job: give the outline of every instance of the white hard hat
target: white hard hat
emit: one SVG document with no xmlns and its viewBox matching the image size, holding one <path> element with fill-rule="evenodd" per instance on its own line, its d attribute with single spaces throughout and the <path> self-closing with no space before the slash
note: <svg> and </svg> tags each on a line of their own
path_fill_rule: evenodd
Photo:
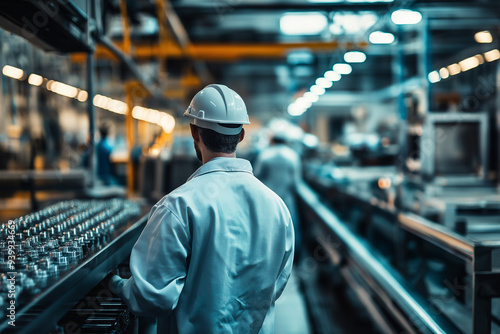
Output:
<svg viewBox="0 0 500 334">
<path fill-rule="evenodd" d="M 243 124 L 250 124 L 245 104 L 241 97 L 236 92 L 224 85 L 218 84 L 212 84 L 207 86 L 195 95 L 186 111 L 184 115 L 192 118 L 191 123 L 202 128 L 210 129 L 225 135 L 235 135 L 240 133 Z M 224 127 L 219 124 L 241 124 L 241 126 L 234 128 Z"/>
</svg>

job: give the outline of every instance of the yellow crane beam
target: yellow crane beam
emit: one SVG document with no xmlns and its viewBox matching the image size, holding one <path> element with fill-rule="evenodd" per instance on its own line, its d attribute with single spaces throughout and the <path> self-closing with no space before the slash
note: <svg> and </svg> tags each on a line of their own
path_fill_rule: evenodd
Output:
<svg viewBox="0 0 500 334">
<path fill-rule="evenodd" d="M 336 41 L 324 42 L 282 43 L 234 43 L 230 44 L 222 43 L 204 43 L 190 44 L 183 49 L 173 41 L 165 41 L 160 44 L 140 45 L 136 45 L 132 46 L 130 54 L 135 60 L 144 60 L 152 58 L 179 58 L 188 57 L 195 60 L 216 61 L 236 61 L 247 58 L 273 59 L 286 57 L 289 52 L 300 49 L 307 49 L 313 52 L 330 52 L 334 50 L 339 46 Z M 97 45 L 94 57 L 108 59 L 117 59 L 114 55 L 104 47 Z M 356 43 L 345 45 L 346 49 L 355 48 L 366 48 L 367 42 Z M 76 62 L 84 61 L 84 54 L 72 54 L 72 60 Z M 116 44 L 123 49 L 128 46 L 121 43 Z"/>
</svg>

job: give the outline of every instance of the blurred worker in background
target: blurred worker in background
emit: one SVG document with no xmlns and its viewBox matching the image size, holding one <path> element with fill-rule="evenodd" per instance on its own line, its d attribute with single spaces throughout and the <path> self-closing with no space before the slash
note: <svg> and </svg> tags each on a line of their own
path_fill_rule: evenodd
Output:
<svg viewBox="0 0 500 334">
<path fill-rule="evenodd" d="M 287 206 L 291 214 L 295 232 L 295 238 L 296 256 L 299 256 L 300 241 L 301 233 L 300 233 L 298 212 L 296 201 L 296 188 L 301 179 L 302 168 L 300 157 L 294 150 L 287 146 L 288 137 L 285 131 L 275 131 L 271 139 L 270 146 L 264 149 L 258 156 L 254 165 L 254 175 L 258 178 L 267 186 L 280 196 Z"/>
<path fill-rule="evenodd" d="M 284 202 L 252 174 L 251 164 L 246 160 L 236 158 L 236 145 L 244 139 L 243 124 L 250 124 L 244 102 L 238 94 L 224 85 L 209 85 L 195 95 L 185 114 L 191 118 L 191 132 L 198 158 L 204 163 L 189 179 L 186 183 L 164 197 L 152 208 L 147 225 L 132 250 L 130 261 L 132 277 L 126 281 L 114 275 L 111 279 L 113 289 L 123 298 L 135 314 L 157 317 L 157 333 L 274 333 L 274 307 L 276 299 L 281 295 L 291 272 L 294 247 L 293 223 Z"/>
<path fill-rule="evenodd" d="M 109 140 L 108 136 L 110 131 L 111 126 L 109 122 L 104 121 L 99 128 L 100 136 L 100 142 L 96 145 L 97 163 L 97 173 L 98 177 L 102 180 L 104 184 L 109 185 L 115 185 L 116 181 L 114 177 L 111 172 L 111 163 L 110 158 L 112 151 L 112 147 Z"/>
</svg>

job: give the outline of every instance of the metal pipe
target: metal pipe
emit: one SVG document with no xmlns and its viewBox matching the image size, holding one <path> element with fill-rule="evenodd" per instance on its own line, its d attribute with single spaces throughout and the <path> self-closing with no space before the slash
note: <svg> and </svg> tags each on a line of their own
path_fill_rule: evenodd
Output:
<svg viewBox="0 0 500 334">
<path fill-rule="evenodd" d="M 95 144 L 95 132 L 96 128 L 95 123 L 95 110 L 93 102 L 94 94 L 94 67 L 93 52 L 91 52 L 86 55 L 86 69 L 87 91 L 88 95 L 87 104 L 87 111 L 89 122 L 89 130 L 88 153 L 88 169 L 90 173 L 90 187 L 94 187 L 97 173 L 97 166 Z M 89 45 L 92 43 L 91 29 L 90 22 L 95 5 L 94 1 L 87 2 L 87 7 L 89 15 L 87 19 L 87 38 Z M 94 50 L 93 46 L 91 49 Z"/>
<path fill-rule="evenodd" d="M 88 94 L 87 107 L 87 111 L 89 122 L 89 130 L 88 153 L 88 160 L 90 176 L 90 187 L 94 186 L 96 178 L 97 172 L 97 166 L 95 144 L 95 132 L 96 128 L 95 123 L 95 108 L 93 103 L 94 91 L 94 77 L 93 72 L 94 65 L 93 54 L 88 54 L 86 61 L 87 90 Z"/>
<path fill-rule="evenodd" d="M 465 260 L 471 261 L 474 257 L 474 245 L 467 239 L 443 226 L 431 222 L 419 216 L 409 213 L 399 213 L 398 218 L 402 228 L 416 234 L 430 242 L 450 252 L 455 253 L 460 256 Z"/>
</svg>

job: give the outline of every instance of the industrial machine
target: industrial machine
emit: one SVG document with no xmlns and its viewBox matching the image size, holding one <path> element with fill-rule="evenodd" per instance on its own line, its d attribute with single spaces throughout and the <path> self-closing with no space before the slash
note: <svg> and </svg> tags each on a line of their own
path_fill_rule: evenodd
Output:
<svg viewBox="0 0 500 334">
<path fill-rule="evenodd" d="M 430 113 L 426 115 L 420 146 L 421 172 L 424 179 L 443 186 L 456 185 L 483 185 L 487 182 L 488 160 L 488 142 L 489 138 L 488 117 L 487 113 Z"/>
<path fill-rule="evenodd" d="M 2 312 L 1 332 L 32 333 L 36 331 L 41 333 L 50 332 L 60 333 L 73 331 L 77 329 L 90 333 L 103 332 L 126 332 L 130 318 L 123 303 L 116 299 L 106 287 L 100 287 L 96 299 L 98 314 L 85 317 L 86 312 L 76 312 L 75 308 L 86 310 L 78 301 L 86 296 L 113 269 L 127 258 L 146 221 L 145 213 L 137 203 L 121 199 L 108 200 L 70 200 L 57 203 L 40 210 L 2 224 L 0 231 L 2 238 L 0 245 L 0 284 Z M 120 331 L 113 330 L 121 327 Z"/>
</svg>

